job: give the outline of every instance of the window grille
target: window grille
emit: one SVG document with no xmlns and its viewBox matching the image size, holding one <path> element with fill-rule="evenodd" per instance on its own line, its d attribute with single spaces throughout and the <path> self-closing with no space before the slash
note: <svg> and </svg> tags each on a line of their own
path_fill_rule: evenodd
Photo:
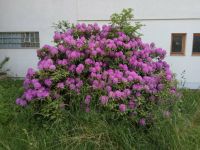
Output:
<svg viewBox="0 0 200 150">
<path fill-rule="evenodd" d="M 39 32 L 0 32 L 0 49 L 16 49 L 33 48 L 38 48 L 40 47 L 39 38 Z"/>
</svg>

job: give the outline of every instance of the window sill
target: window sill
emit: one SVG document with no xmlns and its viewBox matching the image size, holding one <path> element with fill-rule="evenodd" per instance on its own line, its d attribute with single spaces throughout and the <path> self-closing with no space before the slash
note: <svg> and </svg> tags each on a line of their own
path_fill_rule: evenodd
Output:
<svg viewBox="0 0 200 150">
<path fill-rule="evenodd" d="M 185 56 L 185 54 L 183 53 L 170 53 L 170 56 Z"/>
<path fill-rule="evenodd" d="M 200 56 L 200 52 L 196 53 L 192 53 L 192 56 Z"/>
</svg>

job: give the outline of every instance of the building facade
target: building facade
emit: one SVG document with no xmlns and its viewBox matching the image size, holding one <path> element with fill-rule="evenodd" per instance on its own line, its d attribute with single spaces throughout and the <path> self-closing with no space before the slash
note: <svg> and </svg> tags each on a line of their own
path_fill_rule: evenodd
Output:
<svg viewBox="0 0 200 150">
<path fill-rule="evenodd" d="M 124 8 L 133 8 L 135 19 L 132 21 L 138 21 L 145 25 L 142 27 L 141 32 L 143 35 L 142 39 L 146 42 L 154 42 L 157 47 L 161 47 L 167 50 L 167 56 L 166 61 L 170 64 L 173 71 L 177 76 L 177 79 L 185 82 L 185 86 L 191 88 L 200 88 L 200 0 L 158 0 L 106 0 L 39 0 L 41 1 L 33 0 L 0 0 L 0 61 L 2 61 L 6 56 L 11 58 L 5 67 L 10 69 L 11 76 L 24 77 L 28 68 L 31 67 L 36 69 L 38 60 L 36 54 L 36 50 L 46 44 L 53 44 L 52 40 L 53 33 L 54 31 L 53 24 L 61 20 L 67 20 L 74 23 L 83 22 L 88 23 L 92 23 L 96 22 L 101 25 L 109 23 L 109 18 L 112 13 L 119 12 Z"/>
</svg>

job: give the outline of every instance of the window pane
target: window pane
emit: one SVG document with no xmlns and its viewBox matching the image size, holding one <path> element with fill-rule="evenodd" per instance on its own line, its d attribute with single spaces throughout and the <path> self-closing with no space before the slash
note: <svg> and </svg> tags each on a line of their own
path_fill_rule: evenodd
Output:
<svg viewBox="0 0 200 150">
<path fill-rule="evenodd" d="M 28 32 L 27 34 L 26 32 L 25 38 L 25 42 L 29 42 L 30 37 Z"/>
<path fill-rule="evenodd" d="M 35 46 L 36 47 L 40 47 L 40 43 L 36 43 Z"/>
<path fill-rule="evenodd" d="M 200 52 L 200 33 L 199 35 L 195 35 L 194 33 L 193 42 L 193 52 Z"/>
<path fill-rule="evenodd" d="M 182 50 L 183 46 L 182 48 L 183 42 L 182 44 L 183 40 L 183 35 L 173 35 L 172 38 L 172 52 L 182 52 Z"/>
</svg>

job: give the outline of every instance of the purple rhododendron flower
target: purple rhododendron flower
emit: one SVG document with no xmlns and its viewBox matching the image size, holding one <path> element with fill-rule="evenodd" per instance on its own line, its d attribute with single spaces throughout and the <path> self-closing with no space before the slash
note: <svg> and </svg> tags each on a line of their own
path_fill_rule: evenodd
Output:
<svg viewBox="0 0 200 150">
<path fill-rule="evenodd" d="M 53 37 L 55 41 L 57 41 L 61 40 L 61 34 L 59 32 L 55 32 L 54 37 Z"/>
<path fill-rule="evenodd" d="M 35 72 L 33 68 L 29 68 L 27 72 L 27 73 L 26 77 L 29 78 L 33 76 L 33 74 L 34 76 L 36 72 Z"/>
<path fill-rule="evenodd" d="M 50 79 L 45 79 L 44 81 L 45 85 L 47 85 L 49 88 L 52 84 L 52 80 Z"/>
<path fill-rule="evenodd" d="M 79 74 L 81 74 L 84 69 L 84 65 L 83 64 L 79 64 L 76 69 L 76 72 Z"/>
<path fill-rule="evenodd" d="M 57 67 L 53 64 L 53 60 L 51 59 L 46 59 L 48 60 L 43 60 L 39 62 L 38 67 L 39 69 L 43 70 L 44 69 L 49 70 L 47 69 L 51 70 L 55 70 L 56 68 Z"/>
<path fill-rule="evenodd" d="M 57 88 L 64 89 L 64 84 L 65 83 L 61 82 L 57 84 Z"/>
<path fill-rule="evenodd" d="M 146 120 L 143 118 L 139 120 L 139 125 L 144 126 L 146 125 Z"/>
<path fill-rule="evenodd" d="M 88 105 L 89 105 L 91 100 L 91 96 L 89 95 L 87 95 L 85 99 L 85 104 Z"/>
<path fill-rule="evenodd" d="M 135 107 L 135 102 L 133 101 L 129 101 L 129 107 L 130 109 L 134 109 Z"/>
<path fill-rule="evenodd" d="M 37 93 L 37 97 L 42 99 L 48 97 L 49 95 L 49 91 L 48 91 L 45 89 L 42 88 L 38 90 Z"/>
<path fill-rule="evenodd" d="M 41 84 L 39 83 L 38 79 L 34 79 L 33 78 L 32 83 L 35 89 L 37 89 L 41 88 Z"/>
<path fill-rule="evenodd" d="M 106 105 L 108 102 L 108 98 L 109 100 L 108 96 L 102 96 L 99 98 L 102 105 Z"/>
<path fill-rule="evenodd" d="M 16 104 L 24 107 L 25 105 L 26 107 L 27 103 L 25 100 L 19 98 L 16 100 Z"/>
<path fill-rule="evenodd" d="M 126 110 L 126 105 L 125 104 L 121 104 L 119 105 L 119 109 L 121 112 L 125 112 Z"/>
<path fill-rule="evenodd" d="M 87 106 L 85 110 L 87 113 L 90 112 L 90 108 Z"/>
</svg>

